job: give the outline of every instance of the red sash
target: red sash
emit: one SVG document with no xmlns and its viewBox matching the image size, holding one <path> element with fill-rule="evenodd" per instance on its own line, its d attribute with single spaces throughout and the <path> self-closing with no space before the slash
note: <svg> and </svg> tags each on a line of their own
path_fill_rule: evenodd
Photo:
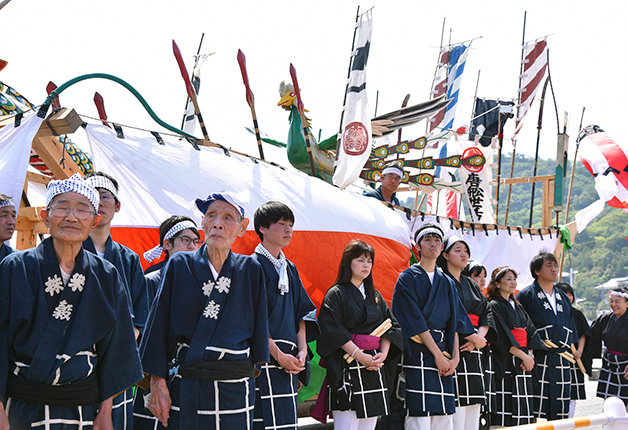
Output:
<svg viewBox="0 0 628 430">
<path fill-rule="evenodd" d="M 527 347 L 527 332 L 525 328 L 514 328 L 510 330 L 515 339 L 518 343 L 520 347 Z"/>
<path fill-rule="evenodd" d="M 468 315 L 474 327 L 478 327 L 479 325 L 479 321 L 480 317 L 477 315 L 469 313 Z"/>
</svg>

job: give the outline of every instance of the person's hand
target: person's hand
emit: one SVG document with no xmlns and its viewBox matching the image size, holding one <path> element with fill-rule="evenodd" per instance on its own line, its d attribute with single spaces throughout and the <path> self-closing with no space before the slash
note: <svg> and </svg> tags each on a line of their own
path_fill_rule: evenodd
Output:
<svg viewBox="0 0 628 430">
<path fill-rule="evenodd" d="M 475 347 L 474 343 L 470 341 L 466 341 L 460 348 L 460 351 L 463 352 L 470 352 L 474 350 L 475 348 Z"/>
<path fill-rule="evenodd" d="M 4 405 L 0 401 L 0 430 L 10 430 L 10 427 L 8 418 L 5 411 Z"/>
<path fill-rule="evenodd" d="M 575 360 L 581 359 L 582 355 L 582 351 L 578 350 L 576 350 L 573 354 Z"/>
<path fill-rule="evenodd" d="M 534 363 L 534 358 L 528 354 L 525 354 L 523 359 L 522 360 L 521 368 L 525 371 L 529 371 L 533 370 L 535 362 Z"/>
<path fill-rule="evenodd" d="M 477 334 L 472 334 L 466 338 L 467 341 L 472 343 L 475 349 L 481 349 L 485 347 L 487 343 L 486 339 L 484 337 Z"/>
<path fill-rule="evenodd" d="M 148 408 L 155 417 L 161 422 L 164 427 L 168 427 L 169 414 L 171 403 L 171 399 L 168 387 L 164 378 L 158 377 L 152 374 L 151 378 L 150 389 L 150 400 L 148 404 Z"/>
<path fill-rule="evenodd" d="M 455 367 L 452 368 L 450 361 L 445 357 L 441 354 L 437 354 L 439 355 L 435 356 L 435 361 L 440 373 L 444 376 L 451 375 L 455 369 Z"/>
<path fill-rule="evenodd" d="M 450 371 L 444 374 L 443 375 L 443 376 L 447 376 L 452 375 L 455 371 L 459 363 L 460 357 L 459 359 L 459 356 L 448 360 L 450 364 Z"/>
<path fill-rule="evenodd" d="M 628 365 L 627 365 L 624 371 L 624 378 L 627 379 L 628 379 Z"/>
<path fill-rule="evenodd" d="M 298 384 L 297 388 L 297 392 L 298 392 L 302 389 L 304 385 L 303 384 L 300 380 L 297 380 Z"/>
<path fill-rule="evenodd" d="M 298 374 L 305 369 L 304 359 L 303 362 L 296 357 L 289 354 L 284 354 L 283 352 L 279 351 L 277 358 L 277 361 L 284 371 L 291 374 Z"/>
<path fill-rule="evenodd" d="M 113 401 L 113 397 L 102 402 L 93 423 L 93 430 L 113 430 L 112 415 L 111 416 Z"/>
<path fill-rule="evenodd" d="M 305 367 L 307 355 L 307 350 L 302 350 L 297 353 L 296 357 L 302 367 Z"/>
<path fill-rule="evenodd" d="M 372 364 L 369 368 L 368 366 L 367 369 L 372 371 L 380 369 L 383 365 L 387 354 L 384 354 L 380 352 L 377 353 L 377 354 L 372 357 Z"/>
</svg>

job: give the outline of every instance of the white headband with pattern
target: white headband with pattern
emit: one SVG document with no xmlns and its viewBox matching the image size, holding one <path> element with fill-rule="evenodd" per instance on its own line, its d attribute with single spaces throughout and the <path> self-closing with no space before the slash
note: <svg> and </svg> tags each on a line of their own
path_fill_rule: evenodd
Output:
<svg viewBox="0 0 628 430">
<path fill-rule="evenodd" d="M 428 234 L 434 234 L 438 235 L 441 239 L 442 241 L 443 237 L 443 234 L 438 228 L 434 227 L 429 227 L 420 231 L 415 238 L 415 241 L 418 245 L 421 239 L 421 238 Z"/>
<path fill-rule="evenodd" d="M 511 272 L 515 273 L 514 270 L 507 266 L 498 271 L 498 272 L 495 276 L 495 280 L 503 273 L 507 271 L 513 271 Z"/>
<path fill-rule="evenodd" d="M 46 208 L 48 208 L 54 197 L 62 193 L 73 192 L 83 195 L 90 201 L 96 212 L 98 211 L 99 201 L 100 199 L 98 191 L 85 180 L 83 178 L 81 174 L 77 173 L 68 179 L 62 180 L 53 180 L 48 184 L 46 198 Z"/>
<path fill-rule="evenodd" d="M 470 270 L 476 267 L 480 266 L 484 267 L 483 264 L 478 261 L 474 260 L 473 260 L 469 262 L 469 268 Z"/>
<path fill-rule="evenodd" d="M 11 206 L 15 207 L 15 205 L 12 199 L 10 198 L 7 199 L 2 201 L 0 201 L 0 208 L 5 207 Z"/>
<path fill-rule="evenodd" d="M 400 169 L 396 167 L 392 166 L 391 166 L 384 168 L 381 173 L 382 177 L 383 176 L 387 174 L 392 173 L 399 175 L 403 180 L 404 174 L 404 172 Z"/>
<path fill-rule="evenodd" d="M 609 294 L 609 296 L 619 296 L 625 298 L 627 301 L 628 299 L 628 294 L 623 292 L 613 291 L 612 290 Z"/>
<path fill-rule="evenodd" d="M 178 233 L 186 229 L 196 229 L 197 227 L 195 223 L 189 220 L 185 220 L 180 222 L 176 224 L 168 231 L 164 237 L 164 240 L 170 239 Z M 160 257 L 163 251 L 163 247 L 161 245 L 157 245 L 157 246 L 147 251 L 143 255 L 144 257 L 149 263 L 156 259 Z"/>
<path fill-rule="evenodd" d="M 93 175 L 85 180 L 92 186 L 97 189 L 99 188 L 103 188 L 107 190 L 113 194 L 116 199 L 118 199 L 118 192 L 113 182 L 109 179 L 103 176 L 99 175 Z"/>
<path fill-rule="evenodd" d="M 452 248 L 454 244 L 461 241 L 465 243 L 466 245 L 466 242 L 460 237 L 456 235 L 453 235 L 448 238 L 448 244 L 445 250 L 445 252 L 447 252 Z"/>
</svg>

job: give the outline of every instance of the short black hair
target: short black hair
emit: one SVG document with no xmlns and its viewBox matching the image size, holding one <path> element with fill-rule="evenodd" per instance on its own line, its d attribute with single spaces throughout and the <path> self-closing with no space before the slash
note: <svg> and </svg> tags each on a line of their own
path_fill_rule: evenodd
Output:
<svg viewBox="0 0 628 430">
<path fill-rule="evenodd" d="M 462 274 L 468 277 L 477 277 L 481 275 L 483 271 L 487 277 L 488 273 L 484 265 L 481 264 L 476 261 L 470 261 L 466 268 L 462 270 Z"/>
<path fill-rule="evenodd" d="M 276 201 L 270 201 L 257 208 L 254 215 L 254 224 L 255 230 L 262 243 L 264 238 L 260 230 L 261 227 L 266 228 L 270 227 L 273 224 L 282 220 L 290 222 L 294 224 L 295 220 L 292 210 L 286 204 Z"/>
<path fill-rule="evenodd" d="M 181 215 L 173 215 L 161 223 L 159 228 L 160 234 L 160 247 L 164 245 L 165 236 L 172 227 L 181 222 L 186 221 L 190 221 L 196 225 L 196 223 L 189 216 Z M 200 234 L 197 228 L 190 228 L 196 235 L 199 240 L 200 238 Z M 166 256 L 166 261 L 170 256 L 168 250 L 164 249 Z"/>
<path fill-rule="evenodd" d="M 531 274 L 536 281 L 537 277 L 537 271 L 541 270 L 541 269 L 546 259 L 557 264 L 558 262 L 555 255 L 551 253 L 547 252 L 541 252 L 533 258 L 530 264 L 530 270 Z"/>
<path fill-rule="evenodd" d="M 555 284 L 555 287 L 559 289 L 565 293 L 568 294 L 572 295 L 572 298 L 573 296 L 575 301 L 575 294 L 574 290 L 570 284 L 563 282 L 559 282 Z"/>
<path fill-rule="evenodd" d="M 115 179 L 110 175 L 104 172 L 100 171 L 95 171 L 97 172 L 91 172 L 86 175 L 85 174 L 85 179 L 96 176 L 99 176 L 104 177 L 110 180 L 113 184 L 115 188 L 116 192 L 116 194 L 119 193 L 119 184 L 117 180 Z M 116 203 L 116 205 L 119 201 L 118 199 L 114 194 L 114 199 Z"/>
</svg>

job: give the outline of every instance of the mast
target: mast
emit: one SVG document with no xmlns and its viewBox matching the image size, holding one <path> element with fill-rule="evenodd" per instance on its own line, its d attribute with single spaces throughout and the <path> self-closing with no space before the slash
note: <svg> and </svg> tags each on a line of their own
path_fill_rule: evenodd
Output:
<svg viewBox="0 0 628 430">
<path fill-rule="evenodd" d="M 189 105 L 192 101 L 189 97 L 186 99 L 186 103 L 182 120 L 182 121 L 181 127 L 182 131 L 185 125 L 186 117 L 186 113 L 189 107 Z M 197 60 L 200 53 L 200 52 L 204 37 L 204 33 L 202 33 L 201 40 L 200 40 L 196 56 Z M 192 75 L 194 72 L 194 68 L 192 70 Z M 189 78 L 193 80 L 193 76 Z M 194 67 L 196 66 L 196 60 L 195 61 L 195 65 Z"/>
<path fill-rule="evenodd" d="M 546 91 L 549 81 L 549 75 L 546 79 L 541 96 L 539 111 L 539 116 L 537 126 L 537 136 L 535 158 L 534 166 L 533 171 L 533 177 L 536 177 L 537 171 L 540 139 L 540 135 L 542 127 L 542 122 L 544 106 Z M 529 220 L 529 226 L 531 229 L 532 225 L 534 208 L 535 190 L 535 182 L 533 182 L 532 187 L 531 202 Z"/>
<path fill-rule="evenodd" d="M 351 55 L 348 69 L 347 80 L 343 102 L 338 135 L 337 139 L 335 160 L 333 170 L 335 174 L 335 172 L 338 160 L 339 152 L 342 137 L 342 126 L 344 118 L 345 109 L 347 98 L 353 60 L 353 55 Z M 355 40 L 357 33 L 358 26 L 357 26 L 360 16 L 359 11 L 361 6 L 358 6 L 356 12 L 355 25 L 351 49 L 351 53 L 353 53 L 355 46 Z"/>
</svg>

